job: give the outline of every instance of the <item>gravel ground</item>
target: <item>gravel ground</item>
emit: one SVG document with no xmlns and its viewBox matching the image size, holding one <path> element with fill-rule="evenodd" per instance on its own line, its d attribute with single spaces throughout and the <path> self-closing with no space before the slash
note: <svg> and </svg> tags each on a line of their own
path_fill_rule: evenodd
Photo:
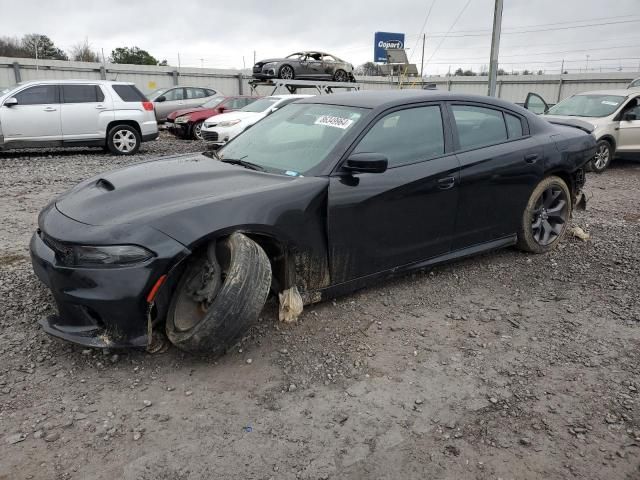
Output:
<svg viewBox="0 0 640 480">
<path fill-rule="evenodd" d="M 232 479 L 418 478 L 423 479 L 640 479 L 640 298 L 640 164 L 616 162 L 604 175 L 588 175 L 589 210 L 577 213 L 573 221 L 593 236 L 588 242 L 568 237 L 554 253 L 537 256 L 506 249 L 380 284 L 352 295 L 308 307 L 296 325 L 277 324 L 275 304 L 268 304 L 259 323 L 227 355 L 217 361 L 189 356 L 175 349 L 154 356 L 138 351 L 106 351 L 86 349 L 50 338 L 37 327 L 36 320 L 54 311 L 50 295 L 33 275 L 28 257 L 28 240 L 35 227 L 37 212 L 54 196 L 91 174 L 161 154 L 201 150 L 199 143 L 174 140 L 164 134 L 133 158 L 117 158 L 93 150 L 0 153 L 0 359 L 0 479 Z"/>
</svg>

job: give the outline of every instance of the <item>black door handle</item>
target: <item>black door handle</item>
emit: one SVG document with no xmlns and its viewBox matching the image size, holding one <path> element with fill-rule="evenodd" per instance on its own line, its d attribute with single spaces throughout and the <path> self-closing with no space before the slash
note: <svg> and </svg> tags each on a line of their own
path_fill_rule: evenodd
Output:
<svg viewBox="0 0 640 480">
<path fill-rule="evenodd" d="M 534 153 L 535 154 L 529 154 L 524 157 L 525 162 L 530 163 L 534 163 L 539 159 L 539 155 Z"/>
<path fill-rule="evenodd" d="M 446 190 L 452 188 L 455 184 L 455 177 L 451 176 L 452 177 L 446 177 L 439 179 L 438 180 L 438 185 L 439 189 L 444 190 Z"/>
</svg>

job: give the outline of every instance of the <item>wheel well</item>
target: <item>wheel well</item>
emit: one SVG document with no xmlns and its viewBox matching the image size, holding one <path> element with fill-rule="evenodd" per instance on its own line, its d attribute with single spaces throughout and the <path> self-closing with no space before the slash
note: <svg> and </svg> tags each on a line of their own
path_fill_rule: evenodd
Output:
<svg viewBox="0 0 640 480">
<path fill-rule="evenodd" d="M 606 135 L 598 139 L 598 141 L 603 140 L 604 140 L 608 141 L 611 146 L 612 150 L 612 154 L 615 151 L 616 147 L 615 139 L 611 136 L 610 135 Z"/>
<path fill-rule="evenodd" d="M 106 133 L 108 134 L 109 131 L 114 127 L 120 125 L 125 125 L 133 127 L 138 133 L 140 136 L 141 134 L 141 130 L 140 126 L 136 121 L 130 120 L 117 120 L 110 122 L 107 126 Z"/>
</svg>

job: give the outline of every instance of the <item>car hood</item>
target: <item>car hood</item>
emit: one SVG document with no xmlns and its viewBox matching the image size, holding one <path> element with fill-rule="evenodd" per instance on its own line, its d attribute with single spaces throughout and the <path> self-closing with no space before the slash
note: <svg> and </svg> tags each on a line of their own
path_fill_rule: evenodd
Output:
<svg viewBox="0 0 640 480">
<path fill-rule="evenodd" d="M 177 118 L 177 117 L 205 110 L 204 108 L 200 107 L 193 107 L 195 108 L 184 109 L 178 110 L 173 112 L 168 115 L 169 118 Z M 210 110 L 213 112 L 213 109 L 207 109 Z"/>
<path fill-rule="evenodd" d="M 285 60 L 284 58 L 269 58 L 271 59 L 266 59 L 256 62 L 256 64 L 264 64 L 272 62 L 281 62 Z M 290 60 L 290 61 L 295 59 L 287 59 Z"/>
<path fill-rule="evenodd" d="M 232 112 L 220 114 L 214 116 L 214 122 L 219 123 L 225 121 L 234 120 L 239 119 L 240 120 L 261 118 L 265 114 L 261 112 L 251 112 L 235 111 L 237 112 Z"/>
<path fill-rule="evenodd" d="M 295 177 L 253 171 L 240 166 L 227 164 L 200 154 L 186 154 L 144 162 L 102 174 L 85 181 L 68 191 L 56 200 L 56 208 L 64 215 L 82 223 L 90 225 L 153 224 L 153 220 L 206 203 L 232 201 L 244 196 L 257 194 L 264 190 L 277 189 L 295 180 Z"/>
</svg>

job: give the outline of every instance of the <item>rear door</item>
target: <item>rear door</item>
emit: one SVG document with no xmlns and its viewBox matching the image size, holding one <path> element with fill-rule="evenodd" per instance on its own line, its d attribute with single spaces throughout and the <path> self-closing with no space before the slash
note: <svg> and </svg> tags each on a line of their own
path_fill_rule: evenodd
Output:
<svg viewBox="0 0 640 480">
<path fill-rule="evenodd" d="M 631 105 L 627 105 L 622 111 L 620 117 L 618 135 L 618 140 L 616 148 L 617 151 L 623 153 L 627 152 L 631 153 L 640 152 L 640 97 L 631 100 Z M 627 119 L 625 121 L 625 115 Z"/>
<path fill-rule="evenodd" d="M 201 88 L 189 87 L 185 87 L 185 104 L 189 107 L 196 107 L 202 105 L 207 99 L 207 95 L 205 89 Z"/>
<path fill-rule="evenodd" d="M 349 153 L 380 153 L 389 159 L 388 169 L 382 173 L 361 173 L 351 174 L 340 171 L 330 177 L 328 223 L 332 282 L 338 283 L 437 256 L 449 251 L 454 230 L 458 195 L 457 187 L 459 166 L 455 155 L 451 153 L 449 131 L 444 130 L 440 104 L 423 104 L 394 110 L 380 116 Z"/>
<path fill-rule="evenodd" d="M 456 216 L 456 229 L 452 247 L 456 250 L 507 237 L 516 233 L 527 201 L 533 189 L 543 177 L 544 163 L 544 148 L 529 132 L 526 119 L 515 113 L 480 103 L 453 103 L 447 103 L 451 123 L 454 127 L 454 138 L 456 153 L 460 163 L 459 207 Z"/>
<path fill-rule="evenodd" d="M 0 120 L 5 141 L 58 141 L 62 139 L 60 112 L 59 86 L 51 84 L 29 86 L 15 94 L 18 104 L 10 107 L 3 105 L 0 109 Z"/>
<path fill-rule="evenodd" d="M 104 137 L 104 128 L 114 117 L 111 100 L 106 98 L 103 90 L 99 85 L 91 84 L 62 84 L 61 89 L 61 119 L 63 140 L 77 140 L 96 139 Z"/>
</svg>

